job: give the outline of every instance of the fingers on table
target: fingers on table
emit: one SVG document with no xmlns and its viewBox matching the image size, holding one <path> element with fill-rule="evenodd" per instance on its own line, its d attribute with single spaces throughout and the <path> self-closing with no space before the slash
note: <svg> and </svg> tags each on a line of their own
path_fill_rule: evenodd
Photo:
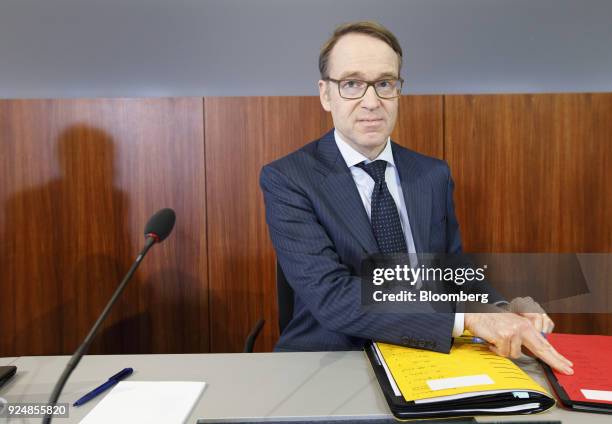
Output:
<svg viewBox="0 0 612 424">
<path fill-rule="evenodd" d="M 529 331 L 525 333 L 523 340 L 524 345 L 535 355 L 556 370 L 569 375 L 573 374 L 572 366 L 573 366 L 572 362 L 563 356 L 538 332 L 534 329 L 533 331 Z"/>
</svg>

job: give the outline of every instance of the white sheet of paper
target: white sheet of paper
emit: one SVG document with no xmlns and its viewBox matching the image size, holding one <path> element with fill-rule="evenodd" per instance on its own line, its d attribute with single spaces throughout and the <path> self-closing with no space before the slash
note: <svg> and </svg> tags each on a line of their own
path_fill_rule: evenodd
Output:
<svg viewBox="0 0 612 424">
<path fill-rule="evenodd" d="M 612 401 L 612 391 L 595 390 L 581 389 L 581 391 L 583 395 L 586 399 L 593 400 L 608 401 Z"/>
<path fill-rule="evenodd" d="M 480 375 L 475 375 L 456 377 L 438 379 L 426 380 L 431 391 L 458 388 L 479 385 L 487 385 L 494 384 L 494 381 L 486 374 L 482 374 Z"/>
<path fill-rule="evenodd" d="M 80 424 L 117 424 L 142 422 L 149 424 L 162 424 L 184 423 L 206 386 L 206 382 L 156 381 L 121 381 L 84 417 Z"/>
</svg>

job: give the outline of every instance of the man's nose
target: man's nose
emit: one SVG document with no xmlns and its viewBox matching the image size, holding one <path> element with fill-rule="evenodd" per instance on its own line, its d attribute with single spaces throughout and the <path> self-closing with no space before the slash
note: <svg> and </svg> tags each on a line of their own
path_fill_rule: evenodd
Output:
<svg viewBox="0 0 612 424">
<path fill-rule="evenodd" d="M 377 108 L 380 104 L 380 100 L 375 91 L 374 86 L 368 86 L 362 99 L 361 106 L 368 109 L 373 109 Z"/>
</svg>

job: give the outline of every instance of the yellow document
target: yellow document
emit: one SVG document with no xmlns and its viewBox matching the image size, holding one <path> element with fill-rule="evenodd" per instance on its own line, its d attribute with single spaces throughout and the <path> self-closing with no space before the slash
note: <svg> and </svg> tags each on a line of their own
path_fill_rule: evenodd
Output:
<svg viewBox="0 0 612 424">
<path fill-rule="evenodd" d="M 381 343 L 376 344 L 394 380 L 406 401 L 416 401 L 447 396 L 467 394 L 478 395 L 497 391 L 502 392 L 516 392 L 514 396 L 521 397 L 521 392 L 533 391 L 550 396 L 544 389 L 509 359 L 497 355 L 490 351 L 486 345 L 467 342 L 465 338 L 458 338 L 448 354 Z"/>
</svg>

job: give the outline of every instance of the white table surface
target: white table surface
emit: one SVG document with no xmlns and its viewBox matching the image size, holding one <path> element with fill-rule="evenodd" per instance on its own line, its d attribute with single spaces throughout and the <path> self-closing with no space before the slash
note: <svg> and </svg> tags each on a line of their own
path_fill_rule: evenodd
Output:
<svg viewBox="0 0 612 424">
<path fill-rule="evenodd" d="M 350 421 L 373 419 L 388 419 L 392 417 L 364 352 L 301 352 L 297 353 L 123 355 L 91 355 L 85 356 L 66 384 L 60 402 L 72 402 L 103 382 L 110 376 L 125 367 L 133 367 L 136 372 L 129 378 L 134 381 L 206 381 L 207 387 L 191 412 L 188 422 L 224 422 L 344 419 Z M 8 360 L 18 367 L 17 375 L 0 390 L 0 396 L 11 402 L 46 402 L 54 384 L 61 373 L 69 357 L 65 356 L 2 358 L 0 362 Z M 569 411 L 556 407 L 546 413 L 528 416 L 502 416 L 476 417 L 477 421 L 492 422 L 515 421 L 561 421 L 565 424 L 603 424 L 612 422 L 611 416 Z M 69 407 L 69 419 L 55 419 L 53 423 L 72 423 L 80 421 L 104 396 L 100 396 L 81 407 Z M 526 357 L 516 362 L 545 387 L 549 388 L 538 362 Z M 20 418 L 0 421 L 14 423 L 39 423 L 41 419 L 31 420 Z"/>
</svg>

